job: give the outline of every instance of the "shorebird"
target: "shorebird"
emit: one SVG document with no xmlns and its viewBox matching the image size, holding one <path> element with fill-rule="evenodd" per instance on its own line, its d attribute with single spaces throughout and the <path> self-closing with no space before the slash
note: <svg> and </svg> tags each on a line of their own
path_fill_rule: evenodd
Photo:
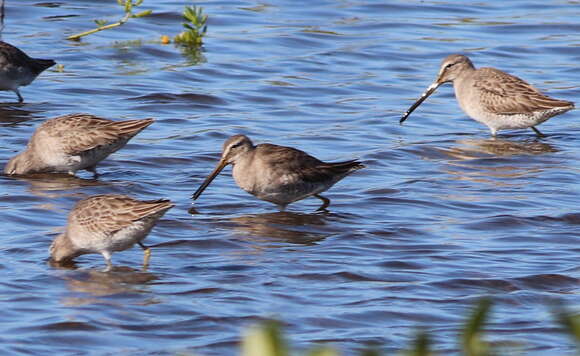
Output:
<svg viewBox="0 0 580 356">
<path fill-rule="evenodd" d="M 21 86 L 27 86 L 41 73 L 57 63 L 51 59 L 42 59 L 32 58 L 16 47 L 5 42 L 0 41 L 0 90 L 15 92 L 18 97 L 19 103 L 23 103 L 23 98 L 18 88 Z"/>
<path fill-rule="evenodd" d="M 404 114 L 400 120 L 401 125 L 415 109 L 441 85 L 448 82 L 453 83 L 456 98 L 462 110 L 473 119 L 486 125 L 491 131 L 492 136 L 496 136 L 497 131 L 505 129 L 518 129 L 531 128 L 540 137 L 545 137 L 535 126 L 540 124 L 552 117 L 566 112 L 574 108 L 573 102 L 551 98 L 541 93 L 533 86 L 519 78 L 494 68 L 486 67 L 476 69 L 468 57 L 457 54 L 453 54 L 446 57 L 442 62 L 437 78 L 420 97 Z"/>
<path fill-rule="evenodd" d="M 117 122 L 87 114 L 70 114 L 45 121 L 37 128 L 29 141 L 25 150 L 11 159 L 4 168 L 4 173 L 10 175 L 21 175 L 35 173 L 67 173 L 73 175 L 79 170 L 86 170 L 92 172 L 97 176 L 96 164 L 124 146 L 134 136 L 153 123 L 153 119 L 130 120 Z"/>
<path fill-rule="evenodd" d="M 98 253 L 104 257 L 108 269 L 112 268 L 111 258 L 112 252 L 125 250 L 137 243 L 145 252 L 144 267 L 148 265 L 151 250 L 142 243 L 155 224 L 168 210 L 174 206 L 169 200 L 159 200 L 143 201 L 137 200 L 125 195 L 109 194 L 89 197 L 78 202 L 69 214 L 65 232 L 56 237 L 50 247 L 49 252 L 53 261 L 59 263 L 68 263 L 80 255 Z"/>
<path fill-rule="evenodd" d="M 240 188 L 262 200 L 276 204 L 282 211 L 290 203 L 312 196 L 320 199 L 323 203 L 318 210 L 323 211 L 329 206 L 330 200 L 320 195 L 346 176 L 355 171 L 365 167 L 359 162 L 354 160 L 332 163 L 326 163 L 298 149 L 270 144 L 260 144 L 255 146 L 246 135 L 234 135 L 224 142 L 221 158 L 217 166 L 193 195 L 193 200 L 197 199 L 218 174 L 229 164 L 233 165 L 233 178 Z"/>
</svg>

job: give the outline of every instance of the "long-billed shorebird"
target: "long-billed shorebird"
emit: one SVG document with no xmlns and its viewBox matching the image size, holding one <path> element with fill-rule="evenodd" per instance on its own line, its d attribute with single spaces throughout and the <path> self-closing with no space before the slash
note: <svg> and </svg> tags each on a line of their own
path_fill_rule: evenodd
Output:
<svg viewBox="0 0 580 356">
<path fill-rule="evenodd" d="M 402 124 L 414 110 L 441 85 L 448 82 L 453 83 L 456 98 L 462 110 L 473 119 L 486 125 L 491 131 L 491 135 L 496 136 L 498 130 L 531 128 L 540 137 L 545 136 L 535 127 L 552 117 L 568 111 L 574 108 L 573 102 L 551 98 L 539 92 L 536 88 L 519 78 L 494 68 L 485 67 L 476 69 L 468 57 L 457 54 L 453 54 L 446 57 L 442 62 L 437 78 L 420 97 L 404 114 L 400 120 Z"/>
<path fill-rule="evenodd" d="M 96 164 L 124 146 L 134 136 L 153 123 L 154 119 L 127 120 L 118 122 L 86 114 L 70 114 L 45 121 L 37 128 L 29 141 L 25 150 L 11 159 L 4 168 L 4 173 L 10 175 L 21 175 L 35 173 L 67 173 L 73 175 L 79 170 L 87 170 L 96 174 Z"/>
<path fill-rule="evenodd" d="M 332 163 L 327 163 L 319 160 L 298 149 L 270 144 L 260 144 L 255 146 L 246 135 L 236 135 L 231 137 L 224 143 L 221 158 L 217 166 L 193 195 L 193 200 L 197 199 L 218 174 L 229 164 L 233 165 L 233 176 L 235 181 L 240 188 L 262 200 L 274 203 L 282 210 L 290 203 L 312 196 L 322 199 L 323 205 L 317 210 L 325 210 L 330 204 L 330 200 L 318 194 L 325 191 L 349 174 L 365 166 L 359 162 L 354 160 Z"/>
<path fill-rule="evenodd" d="M 49 251 L 52 261 L 59 263 L 68 263 L 80 255 L 97 253 L 103 256 L 107 264 L 108 269 L 112 268 L 111 257 L 113 252 L 127 250 L 136 243 L 145 251 L 144 266 L 147 266 L 151 250 L 142 243 L 155 224 L 168 210 L 174 206 L 169 200 L 140 201 L 124 195 L 110 194 L 89 197 L 78 202 L 69 214 L 65 232 L 56 237 L 50 247 Z"/>
<path fill-rule="evenodd" d="M 57 63 L 51 59 L 42 59 L 32 58 L 16 47 L 5 42 L 0 41 L 0 90 L 15 92 L 18 97 L 19 103 L 23 103 L 23 98 L 18 88 L 21 86 L 27 86 L 41 73 Z"/>
</svg>

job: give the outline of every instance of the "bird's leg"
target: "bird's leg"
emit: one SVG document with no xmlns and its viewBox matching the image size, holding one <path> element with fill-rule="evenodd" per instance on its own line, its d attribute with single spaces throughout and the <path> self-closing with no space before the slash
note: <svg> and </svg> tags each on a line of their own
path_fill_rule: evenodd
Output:
<svg viewBox="0 0 580 356">
<path fill-rule="evenodd" d="M 21 103 L 19 104 L 23 103 L 24 100 L 19 91 L 17 87 L 15 90 L 14 88 L 14 91 L 18 97 L 18 103 Z"/>
<path fill-rule="evenodd" d="M 97 179 L 99 175 L 97 172 L 96 167 L 96 165 L 94 165 L 89 167 L 88 167 L 85 169 L 89 172 L 93 173 L 93 179 Z"/>
<path fill-rule="evenodd" d="M 111 259 L 111 253 L 108 251 L 101 252 L 101 253 L 104 258 L 107 265 L 106 270 L 105 268 L 104 272 L 110 272 L 113 267 Z"/>
<path fill-rule="evenodd" d="M 329 199 L 322 196 L 318 194 L 314 194 L 313 196 L 319 198 L 324 203 L 316 210 L 319 211 L 324 211 L 328 210 L 326 208 L 330 205 L 330 201 Z"/>
<path fill-rule="evenodd" d="M 545 135 L 536 128 L 537 127 L 531 126 L 531 129 L 533 129 L 537 136 L 541 138 L 548 137 Z"/>
<path fill-rule="evenodd" d="M 147 270 L 147 266 L 148 267 L 151 254 L 151 249 L 148 247 L 144 245 L 139 241 L 138 244 L 144 251 L 144 255 L 143 268 L 144 271 Z"/>
</svg>

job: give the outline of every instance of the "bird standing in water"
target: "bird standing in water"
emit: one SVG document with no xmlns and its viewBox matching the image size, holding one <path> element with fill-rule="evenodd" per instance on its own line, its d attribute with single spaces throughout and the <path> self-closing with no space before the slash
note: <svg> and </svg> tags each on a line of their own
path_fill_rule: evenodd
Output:
<svg viewBox="0 0 580 356">
<path fill-rule="evenodd" d="M 0 90 L 11 91 L 15 92 L 18 97 L 19 103 L 23 103 L 23 98 L 19 91 L 19 87 L 29 85 L 41 73 L 57 63 L 51 59 L 42 59 L 32 58 L 16 47 L 0 40 Z"/>
<path fill-rule="evenodd" d="M 246 135 L 236 135 L 231 137 L 224 143 L 221 158 L 217 166 L 193 195 L 193 200 L 197 199 L 218 174 L 229 164 L 233 165 L 233 176 L 235 181 L 240 188 L 262 200 L 274 203 L 282 210 L 290 203 L 312 196 L 322 200 L 323 204 L 318 210 L 325 210 L 331 202 L 320 194 L 351 173 L 365 166 L 359 162 L 354 160 L 332 163 L 323 162 L 314 157 L 294 148 L 269 144 L 260 144 L 255 146 Z"/>
<path fill-rule="evenodd" d="M 490 130 L 493 137 L 499 130 L 531 128 L 540 137 L 545 137 L 535 126 L 540 124 L 552 117 L 566 112 L 574 108 L 574 103 L 549 97 L 541 93 L 534 87 L 521 79 L 494 68 L 485 67 L 476 69 L 469 58 L 464 55 L 454 54 L 443 59 L 437 78 L 420 97 L 404 114 L 400 120 L 401 125 L 414 110 L 441 85 L 448 82 L 453 83 L 456 98 L 462 110 L 473 119 L 486 125 Z"/>
<path fill-rule="evenodd" d="M 148 265 L 150 254 L 150 249 L 142 244 L 142 242 L 156 223 L 168 210 L 174 206 L 169 200 L 140 201 L 124 195 L 108 194 L 89 197 L 78 202 L 69 214 L 66 231 L 55 238 L 49 250 L 52 260 L 58 263 L 67 263 L 79 256 L 85 254 L 99 253 L 103 256 L 107 264 L 108 269 L 112 268 L 111 257 L 113 252 L 125 250 L 137 244 L 145 251 L 144 266 Z"/>
<path fill-rule="evenodd" d="M 154 119 L 129 120 L 117 122 L 87 114 L 70 114 L 45 121 L 37 128 L 29 141 L 25 150 L 11 159 L 4 168 L 4 173 L 10 175 L 21 175 L 35 173 L 67 173 L 73 175 L 79 170 L 86 170 L 92 172 L 97 176 L 96 169 L 96 164 L 124 146 L 134 136 L 153 123 Z"/>
</svg>

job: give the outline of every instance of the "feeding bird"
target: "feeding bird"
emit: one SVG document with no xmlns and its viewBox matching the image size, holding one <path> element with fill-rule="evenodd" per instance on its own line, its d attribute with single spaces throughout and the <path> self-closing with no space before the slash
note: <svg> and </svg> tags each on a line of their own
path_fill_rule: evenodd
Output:
<svg viewBox="0 0 580 356">
<path fill-rule="evenodd" d="M 0 90 L 11 91 L 15 92 L 18 97 L 19 103 L 23 103 L 23 98 L 19 90 L 19 87 L 28 85 L 35 80 L 38 75 L 57 63 L 51 59 L 42 59 L 32 58 L 16 47 L 0 40 Z"/>
<path fill-rule="evenodd" d="M 35 173 L 67 173 L 73 175 L 79 170 L 86 170 L 92 172 L 97 176 L 96 165 L 112 153 L 125 146 L 128 141 L 144 129 L 153 123 L 153 119 L 114 121 L 87 114 L 71 114 L 47 120 L 37 128 L 29 141 L 25 150 L 9 160 L 3 171 L 8 175 L 21 175 Z"/>
<path fill-rule="evenodd" d="M 206 179 L 193 195 L 193 200 L 197 199 L 219 173 L 229 164 L 233 165 L 233 178 L 240 188 L 262 200 L 276 204 L 282 211 L 290 203 L 312 196 L 320 199 L 323 203 L 318 210 L 325 210 L 331 202 L 320 194 L 351 173 L 365 166 L 358 161 L 354 160 L 332 163 L 326 163 L 300 150 L 290 147 L 280 146 L 268 143 L 256 145 L 245 135 L 235 135 L 226 140 L 223 146 L 221 158 L 216 168 Z"/>
<path fill-rule="evenodd" d="M 50 247 L 49 252 L 53 261 L 59 263 L 68 263 L 80 255 L 98 253 L 103 256 L 109 270 L 112 266 L 111 257 L 113 252 L 126 250 L 137 243 L 145 252 L 144 266 L 148 265 L 150 249 L 141 243 L 156 223 L 168 210 L 174 206 L 169 200 L 160 200 L 140 201 L 125 195 L 108 194 L 93 196 L 79 201 L 69 213 L 65 232 L 56 237 Z"/>
<path fill-rule="evenodd" d="M 490 129 L 492 136 L 496 136 L 498 130 L 531 128 L 540 138 L 545 136 L 535 127 L 554 116 L 564 113 L 574 108 L 573 102 L 551 98 L 541 93 L 533 86 L 519 78 L 494 68 L 486 67 L 476 69 L 469 58 L 463 55 L 455 54 L 446 57 L 442 62 L 437 78 L 420 97 L 404 114 L 400 120 L 401 125 L 414 110 L 441 85 L 448 82 L 453 83 L 456 98 L 462 110 L 473 119 L 486 125 Z"/>
</svg>

